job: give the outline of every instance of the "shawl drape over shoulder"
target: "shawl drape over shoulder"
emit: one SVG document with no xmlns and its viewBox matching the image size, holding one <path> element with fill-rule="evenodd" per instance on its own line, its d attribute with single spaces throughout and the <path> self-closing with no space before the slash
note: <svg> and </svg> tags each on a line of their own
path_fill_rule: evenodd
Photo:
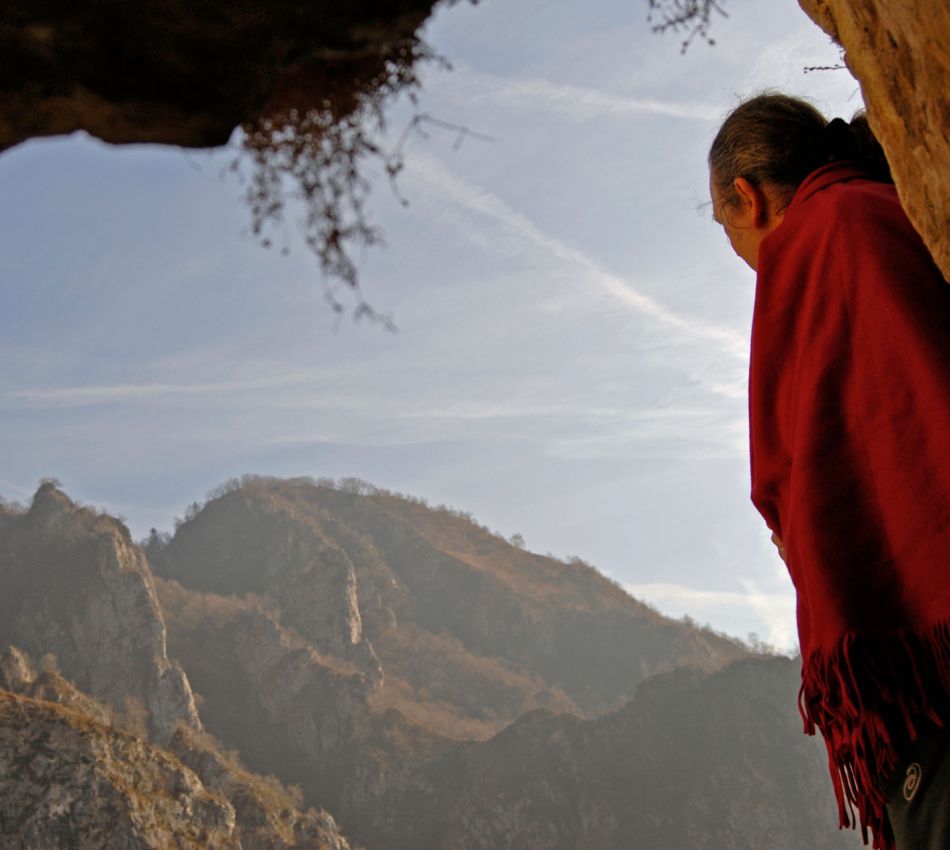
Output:
<svg viewBox="0 0 950 850">
<path fill-rule="evenodd" d="M 760 245 L 750 371 L 750 427 L 753 503 L 785 545 L 788 567 L 797 592 L 797 616 L 803 663 L 800 704 L 807 732 L 820 730 L 826 742 L 842 826 L 860 822 L 865 840 L 870 827 L 876 848 L 893 846 L 879 781 L 894 773 L 898 748 L 924 725 L 950 725 L 950 316 L 950 289 L 900 207 L 894 187 L 868 180 L 850 164 L 832 164 L 812 173 L 797 191 L 781 223 Z"/>
</svg>

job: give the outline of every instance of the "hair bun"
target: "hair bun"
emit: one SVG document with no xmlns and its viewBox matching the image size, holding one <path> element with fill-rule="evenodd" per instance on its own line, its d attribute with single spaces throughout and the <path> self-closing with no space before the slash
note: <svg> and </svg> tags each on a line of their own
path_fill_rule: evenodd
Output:
<svg viewBox="0 0 950 850">
<path fill-rule="evenodd" d="M 893 182 L 886 156 L 880 144 L 874 135 L 865 113 L 861 111 L 855 115 L 850 124 L 849 128 L 854 140 L 855 148 L 854 158 L 860 162 L 862 166 L 873 179 L 883 182 Z"/>
<path fill-rule="evenodd" d="M 823 143 L 828 163 L 840 160 L 853 160 L 858 158 L 858 144 L 851 126 L 841 118 L 837 117 L 831 120 L 825 127 L 823 131 Z"/>
</svg>

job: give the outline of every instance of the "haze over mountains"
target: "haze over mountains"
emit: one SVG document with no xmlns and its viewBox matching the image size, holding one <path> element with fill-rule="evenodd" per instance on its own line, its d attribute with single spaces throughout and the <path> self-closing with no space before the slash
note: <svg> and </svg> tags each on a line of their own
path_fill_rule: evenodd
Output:
<svg viewBox="0 0 950 850">
<path fill-rule="evenodd" d="M 52 482 L 41 485 L 29 508 L 0 507 L 0 836 L 4 847 L 265 847 L 386 850 L 607 850 L 611 848 L 833 848 L 858 846 L 854 834 L 837 832 L 821 743 L 802 736 L 795 706 L 798 662 L 755 654 L 736 641 L 657 614 L 582 562 L 566 563 L 523 550 L 459 514 L 349 480 L 340 483 L 247 478 L 219 487 L 204 506 L 192 506 L 172 537 L 155 533 L 138 547 L 120 521 L 75 504 Z"/>
</svg>

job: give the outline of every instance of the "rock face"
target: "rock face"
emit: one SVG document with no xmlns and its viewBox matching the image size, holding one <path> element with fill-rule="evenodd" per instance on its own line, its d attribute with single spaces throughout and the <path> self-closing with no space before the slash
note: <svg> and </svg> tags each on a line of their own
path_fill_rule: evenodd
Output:
<svg viewBox="0 0 950 850">
<path fill-rule="evenodd" d="M 171 0 L 153 0 L 144 6 L 111 0 L 63 5 L 14 0 L 4 4 L 0 37 L 0 150 L 32 137 L 67 133 L 81 129 L 110 143 L 151 142 L 193 147 L 225 145 L 235 127 L 276 109 L 330 106 L 338 117 L 349 113 L 357 96 L 373 91 L 387 62 L 403 60 L 407 43 L 430 13 L 436 0 L 367 0 L 343 4 L 322 0 L 247 0 L 239 4 L 210 0 L 189 8 Z"/>
<path fill-rule="evenodd" d="M 208 791 L 194 774 L 176 760 L 138 739 L 99 725 L 84 714 L 44 701 L 31 699 L 0 691 L 0 834 L 3 846 L 12 850 L 57 850 L 64 847 L 95 847 L 107 850 L 156 850 L 168 847 L 219 850 L 240 850 L 234 834 L 235 810 L 221 797 Z"/>
<path fill-rule="evenodd" d="M 834 804 L 820 743 L 803 737 L 795 708 L 798 667 L 787 659 L 745 660 L 742 646 L 652 613 L 580 561 L 566 564 L 513 547 L 466 517 L 356 484 L 336 488 L 300 481 L 253 479 L 214 498 L 178 529 L 175 540 L 153 555 L 158 571 L 175 580 L 157 580 L 172 655 L 180 658 L 202 700 L 202 716 L 209 729 L 240 751 L 252 767 L 301 784 L 308 798 L 330 809 L 368 850 L 602 850 L 630 846 L 678 848 L 841 848 L 858 846 L 854 835 L 836 832 Z M 318 600 L 323 592 L 354 613 L 377 649 L 385 676 L 376 680 L 340 654 L 339 618 L 329 634 L 309 624 L 296 599 Z M 350 564 L 355 583 L 340 593 L 339 564 Z M 291 627 L 282 611 L 287 602 L 297 626 Z M 244 598 L 221 595 L 231 587 Z"/>
<path fill-rule="evenodd" d="M 221 752 L 200 733 L 181 727 L 173 738 L 169 748 L 184 764 L 195 772 L 207 788 L 226 798 L 234 806 L 237 837 L 243 850 L 350 850 L 350 846 L 341 835 L 335 822 L 329 814 L 312 810 L 301 812 L 299 795 L 293 796 L 277 781 L 250 773 Z"/>
<path fill-rule="evenodd" d="M 846 63 L 861 85 L 870 123 L 885 151 L 905 210 L 928 246 L 945 277 L 950 278 L 950 74 L 950 5 L 944 2 L 919 2 L 915 0 L 798 0 L 806 13 L 844 48 Z"/>
<path fill-rule="evenodd" d="M 318 650 L 356 664 L 377 679 L 381 668 L 370 643 L 363 637 L 355 570 L 347 555 L 308 514 L 277 493 L 241 491 L 207 504 L 200 520 L 181 525 L 162 559 L 161 569 L 166 576 L 180 580 L 192 588 L 230 594 L 266 594 L 278 601 L 283 622 L 295 628 Z"/>
<path fill-rule="evenodd" d="M 7 514 L 0 526 L 0 647 L 10 644 L 20 647 L 36 659 L 52 653 L 62 673 L 84 691 L 121 712 L 148 712 L 152 732 L 159 742 L 167 740 L 178 722 L 200 727 L 191 689 L 180 667 L 167 657 L 165 626 L 158 607 L 150 571 L 140 549 L 132 543 L 122 523 L 76 505 L 51 483 L 40 487 L 27 514 Z"/>
<path fill-rule="evenodd" d="M 284 779 L 303 785 L 311 799 L 330 806 L 337 798 L 343 767 L 368 713 L 367 698 L 373 682 L 358 670 L 320 656 L 310 644 L 281 627 L 271 615 L 228 597 L 189 593 L 175 583 L 160 582 L 160 593 L 170 632 L 170 651 L 187 662 L 188 676 L 203 699 L 202 715 L 209 729 L 230 745 L 240 747 L 244 759 L 255 769 L 281 775 Z"/>
<path fill-rule="evenodd" d="M 27 654 L 15 647 L 9 646 L 0 652 L 0 690 L 4 690 L 34 699 L 54 703 L 79 713 L 104 726 L 114 725 L 116 719 L 115 713 L 79 690 L 57 673 L 50 671 L 37 672 L 36 668 Z M 136 723 L 141 718 L 127 718 Z"/>
<path fill-rule="evenodd" d="M 31 659 L 19 649 L 10 647 L 0 653 L 0 846 L 25 850 L 92 846 L 110 848 L 218 847 L 239 850 L 351 850 L 328 813 L 301 809 L 301 792 L 288 790 L 278 780 L 253 774 L 204 732 L 180 723 L 163 751 L 144 741 L 145 729 L 134 729 L 126 717 L 117 719 L 114 713 L 53 672 L 37 673 Z"/>
</svg>

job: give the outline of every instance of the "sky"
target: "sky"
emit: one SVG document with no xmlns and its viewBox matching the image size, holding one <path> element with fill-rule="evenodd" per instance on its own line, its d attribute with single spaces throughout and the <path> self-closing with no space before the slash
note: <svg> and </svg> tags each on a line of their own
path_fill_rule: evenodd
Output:
<svg viewBox="0 0 950 850">
<path fill-rule="evenodd" d="M 679 36 L 651 34 L 645 4 L 624 0 L 484 0 L 440 9 L 425 29 L 426 39 L 453 67 L 427 66 L 418 110 L 491 138 L 489 142 L 436 129 L 409 136 L 399 188 L 405 209 L 378 173 L 369 209 L 387 244 L 359 254 L 362 294 L 375 309 L 394 315 L 395 334 L 369 322 L 337 321 L 325 303 L 317 266 L 292 215 L 278 237 L 290 253 L 263 250 L 251 237 L 240 182 L 225 172 L 237 150 L 190 151 L 154 146 L 111 147 L 84 135 L 27 142 L 0 157 L 0 496 L 27 503 L 41 478 L 55 476 L 73 498 L 122 516 L 138 540 L 152 527 L 164 530 L 219 482 L 246 473 L 359 479 L 463 510 L 507 537 L 520 532 L 531 551 L 584 559 L 658 609 L 745 638 L 751 633 L 783 650 L 795 651 L 794 596 L 787 574 L 749 500 L 746 382 L 754 275 L 734 254 L 710 215 L 705 155 L 722 117 L 745 96 L 768 87 L 808 97 L 828 115 L 850 117 L 862 104 L 857 84 L 845 70 L 804 73 L 805 66 L 836 65 L 839 52 L 792 0 L 731 0 L 713 26 L 714 47 L 697 40 L 683 55 Z M 394 105 L 389 117 L 392 145 L 414 114 L 406 102 Z"/>
</svg>

